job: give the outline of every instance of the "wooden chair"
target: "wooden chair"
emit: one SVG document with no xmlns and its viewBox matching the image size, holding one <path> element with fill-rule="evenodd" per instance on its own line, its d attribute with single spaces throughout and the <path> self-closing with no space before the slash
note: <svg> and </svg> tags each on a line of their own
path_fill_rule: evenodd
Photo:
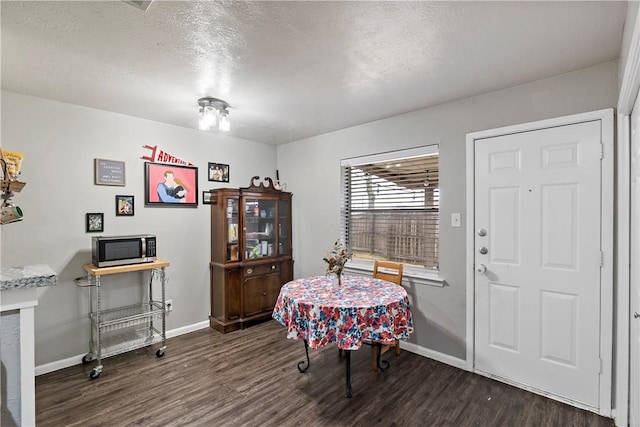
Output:
<svg viewBox="0 0 640 427">
<path fill-rule="evenodd" d="M 391 282 L 401 286 L 403 275 L 403 264 L 392 262 L 375 260 L 374 262 L 373 277 L 379 279 Z M 381 345 L 373 343 L 372 347 L 373 357 L 373 370 L 377 372 L 379 364 L 379 358 L 386 352 L 393 347 L 395 347 L 396 356 L 400 354 L 400 345 L 397 339 L 393 345 Z"/>
</svg>

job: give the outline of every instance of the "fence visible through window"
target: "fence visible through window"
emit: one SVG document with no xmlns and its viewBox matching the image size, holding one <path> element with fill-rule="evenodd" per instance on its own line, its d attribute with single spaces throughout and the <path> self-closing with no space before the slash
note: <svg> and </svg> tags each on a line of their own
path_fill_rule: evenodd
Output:
<svg viewBox="0 0 640 427">
<path fill-rule="evenodd" d="M 352 214 L 351 220 L 349 244 L 356 257 L 367 259 L 382 259 L 434 269 L 438 269 L 438 210 L 433 211 L 411 212 L 404 211 L 398 212 L 357 212 Z"/>
<path fill-rule="evenodd" d="M 358 163 L 357 159 L 351 159 L 348 165 L 343 164 L 343 236 L 354 253 L 354 258 L 388 260 L 433 270 L 438 270 L 439 248 L 438 240 L 439 230 L 439 184 L 438 155 L 437 146 L 435 150 L 431 149 L 427 155 L 413 156 Z"/>
</svg>

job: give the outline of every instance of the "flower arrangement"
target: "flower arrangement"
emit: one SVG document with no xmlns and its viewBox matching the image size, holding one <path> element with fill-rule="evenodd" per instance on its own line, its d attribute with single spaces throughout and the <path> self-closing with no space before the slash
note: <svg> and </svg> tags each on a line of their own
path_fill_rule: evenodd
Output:
<svg viewBox="0 0 640 427">
<path fill-rule="evenodd" d="M 353 254 L 349 249 L 338 240 L 334 243 L 333 248 L 326 253 L 323 259 L 327 264 L 327 274 L 334 273 L 338 275 L 338 279 L 341 276 L 344 266 L 348 260 L 352 258 Z"/>
</svg>

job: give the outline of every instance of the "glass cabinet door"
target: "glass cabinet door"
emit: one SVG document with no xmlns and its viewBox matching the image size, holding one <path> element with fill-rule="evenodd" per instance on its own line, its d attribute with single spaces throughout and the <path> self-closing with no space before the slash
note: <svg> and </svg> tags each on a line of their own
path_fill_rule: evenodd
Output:
<svg viewBox="0 0 640 427">
<path fill-rule="evenodd" d="M 278 225 L 278 255 L 290 255 L 290 239 L 289 235 L 291 219 L 289 217 L 290 208 L 289 206 L 289 202 L 284 200 L 279 200 L 278 213 L 279 218 Z"/>
<path fill-rule="evenodd" d="M 238 261 L 240 256 L 239 249 L 238 233 L 239 223 L 239 213 L 238 209 L 239 203 L 239 198 L 228 198 L 226 201 L 226 225 L 227 233 L 226 237 L 227 251 L 226 257 L 227 261 Z"/>
<path fill-rule="evenodd" d="M 254 259 L 263 257 L 276 255 L 276 208 L 276 201 L 272 199 L 245 198 L 244 207 L 245 218 L 244 253 L 245 259 Z"/>
</svg>

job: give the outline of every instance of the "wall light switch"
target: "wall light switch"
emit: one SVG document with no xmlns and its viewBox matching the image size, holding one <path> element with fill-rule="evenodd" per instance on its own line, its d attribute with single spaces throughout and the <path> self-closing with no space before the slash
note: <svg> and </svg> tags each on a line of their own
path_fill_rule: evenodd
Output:
<svg viewBox="0 0 640 427">
<path fill-rule="evenodd" d="M 452 213 L 451 216 L 451 227 L 455 227 L 457 228 L 461 227 L 461 213 Z"/>
</svg>

